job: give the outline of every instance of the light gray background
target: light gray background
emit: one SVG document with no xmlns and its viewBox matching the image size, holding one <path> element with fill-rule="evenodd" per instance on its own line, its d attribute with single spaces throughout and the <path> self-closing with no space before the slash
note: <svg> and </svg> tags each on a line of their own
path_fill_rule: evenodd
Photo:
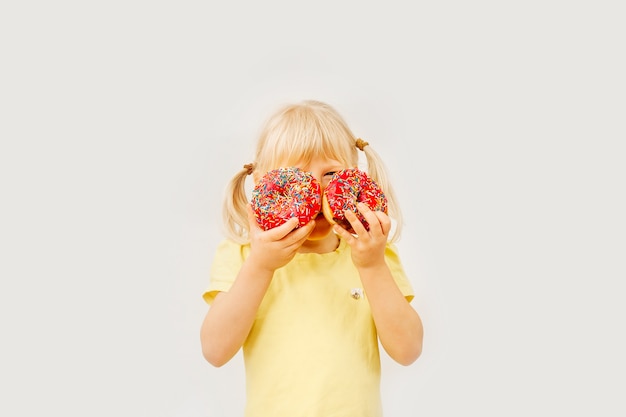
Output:
<svg viewBox="0 0 626 417">
<path fill-rule="evenodd" d="M 0 129 L 1 243 L 2 415 L 238 417 L 244 407 L 242 356 L 215 370 L 200 357 L 199 329 L 206 307 L 201 297 L 219 235 L 221 191 L 236 170 L 251 160 L 252 147 L 261 122 L 283 102 L 312 98 L 330 102 L 344 115 L 356 134 L 369 141 L 386 160 L 406 215 L 406 230 L 398 246 L 417 294 L 414 304 L 426 328 L 423 356 L 409 368 L 396 365 L 383 356 L 383 395 L 387 417 L 474 415 L 489 416 L 624 415 L 625 360 L 623 288 L 625 243 L 624 161 L 625 113 L 624 13 L 617 1 L 580 1 L 306 2 L 152 2 L 131 0 L 102 2 L 5 2 L 0 8 Z"/>
</svg>

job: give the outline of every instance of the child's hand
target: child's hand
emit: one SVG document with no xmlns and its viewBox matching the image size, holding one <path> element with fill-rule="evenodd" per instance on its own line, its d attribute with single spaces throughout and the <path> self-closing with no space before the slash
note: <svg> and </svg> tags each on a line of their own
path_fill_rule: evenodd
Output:
<svg viewBox="0 0 626 417">
<path fill-rule="evenodd" d="M 292 218 L 285 223 L 277 227 L 264 231 L 258 224 L 255 218 L 254 213 L 250 207 L 248 207 L 248 217 L 250 228 L 250 238 L 251 250 L 248 260 L 255 263 L 256 268 L 264 269 L 271 272 L 285 265 L 294 257 L 298 250 L 313 230 L 316 222 L 312 220 L 304 226 L 297 228 L 298 220 L 296 217 Z"/>
<path fill-rule="evenodd" d="M 369 232 L 364 226 L 354 212 L 350 211 L 345 211 L 345 216 L 354 230 L 354 235 L 350 233 L 345 229 L 338 225 L 334 225 L 334 230 L 338 234 L 351 246 L 353 262 L 357 268 L 366 268 L 379 265 L 385 263 L 384 256 L 384 251 L 388 240 L 388 236 L 391 229 L 391 221 L 387 214 L 381 211 L 372 211 L 364 203 L 358 203 L 357 208 L 369 224 Z"/>
</svg>

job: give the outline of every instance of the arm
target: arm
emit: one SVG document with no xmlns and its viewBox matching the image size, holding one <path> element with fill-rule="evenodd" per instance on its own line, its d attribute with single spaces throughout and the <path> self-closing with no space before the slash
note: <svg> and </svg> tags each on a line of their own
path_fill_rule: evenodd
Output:
<svg viewBox="0 0 626 417">
<path fill-rule="evenodd" d="M 218 367 L 228 362 L 237 352 L 244 342 L 254 322 L 257 311 L 269 286 L 275 270 L 289 262 L 314 228 L 314 221 L 301 228 L 294 229 L 298 222 L 295 218 L 276 228 L 266 231 L 261 230 L 249 211 L 251 250 L 229 291 L 220 293 L 216 296 L 203 321 L 200 334 L 203 355 L 208 362 Z"/>
<path fill-rule="evenodd" d="M 423 330 L 421 319 L 417 313 L 407 301 L 394 281 L 390 271 L 386 264 L 363 268 L 359 268 L 361 279 L 371 307 L 373 317 L 381 344 L 390 357 L 402 365 L 410 365 L 420 356 L 422 348 Z"/>
<path fill-rule="evenodd" d="M 403 365 L 408 365 L 414 362 L 420 355 L 422 350 L 423 328 L 421 320 L 418 314 L 407 301 L 395 282 L 384 258 L 384 252 L 391 227 L 391 222 L 388 216 L 381 212 L 374 212 L 359 203 L 358 208 L 370 225 L 371 230 L 367 231 L 354 213 L 346 211 L 346 216 L 358 237 L 354 236 L 341 227 L 336 226 L 335 231 L 341 235 L 351 247 L 353 261 L 360 275 L 361 281 L 369 301 L 373 317 L 381 344 L 392 359 Z"/>
</svg>

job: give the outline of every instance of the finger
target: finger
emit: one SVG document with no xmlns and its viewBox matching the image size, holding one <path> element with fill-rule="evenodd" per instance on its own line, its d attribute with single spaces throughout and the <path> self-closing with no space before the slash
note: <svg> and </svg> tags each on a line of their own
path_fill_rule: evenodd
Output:
<svg viewBox="0 0 626 417">
<path fill-rule="evenodd" d="M 386 236 L 389 234 L 392 226 L 392 223 L 390 217 L 385 213 L 381 211 L 375 211 L 374 213 L 378 219 L 380 223 L 383 234 Z"/>
<path fill-rule="evenodd" d="M 345 217 L 349 222 L 353 229 L 355 234 L 360 237 L 366 236 L 368 232 L 367 231 L 362 223 L 356 214 L 349 210 L 345 210 Z"/>
<path fill-rule="evenodd" d="M 258 222 L 255 214 L 254 211 L 250 205 L 248 205 L 247 208 L 247 215 L 250 228 L 251 231 L 256 229 L 257 230 L 261 231 L 263 230 L 260 226 Z"/>
<path fill-rule="evenodd" d="M 292 231 L 289 236 L 289 244 L 294 244 L 301 245 L 305 241 L 315 228 L 315 221 L 311 220 L 307 224 Z"/>
<path fill-rule="evenodd" d="M 380 220 L 374 211 L 371 210 L 366 204 L 362 203 L 358 203 L 357 208 L 363 216 L 369 225 L 369 232 L 376 235 L 380 234 L 384 234 L 384 232 Z"/>
<path fill-rule="evenodd" d="M 274 240 L 278 240 L 282 239 L 295 229 L 299 225 L 299 221 L 297 217 L 292 217 L 284 223 L 267 231 L 270 238 Z"/>
<path fill-rule="evenodd" d="M 338 224 L 333 225 L 333 231 L 342 239 L 346 241 L 350 246 L 356 239 L 352 234 Z"/>
</svg>

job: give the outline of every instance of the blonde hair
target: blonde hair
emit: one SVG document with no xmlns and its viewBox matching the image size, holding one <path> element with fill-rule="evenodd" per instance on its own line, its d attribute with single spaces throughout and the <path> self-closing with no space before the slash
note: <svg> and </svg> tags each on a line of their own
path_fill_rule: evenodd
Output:
<svg viewBox="0 0 626 417">
<path fill-rule="evenodd" d="M 247 165 L 235 175 L 227 185 L 223 206 L 223 218 L 226 236 L 240 243 L 247 243 L 249 228 L 247 211 L 249 204 L 245 188 L 247 176 L 252 172 L 261 173 L 277 168 L 282 164 L 308 163 L 315 157 L 322 157 L 335 160 L 349 167 L 357 167 L 359 162 L 357 140 L 340 114 L 328 104 L 314 100 L 306 100 L 299 103 L 286 105 L 280 109 L 267 120 L 262 129 L 258 141 L 253 165 Z M 392 242 L 399 239 L 402 223 L 402 218 L 395 194 L 389 181 L 386 168 L 380 156 L 369 145 L 362 147 L 362 140 L 360 144 L 365 155 L 367 166 L 365 170 L 374 181 L 378 183 L 388 199 L 389 214 L 395 223 L 395 230 L 391 238 Z"/>
</svg>

